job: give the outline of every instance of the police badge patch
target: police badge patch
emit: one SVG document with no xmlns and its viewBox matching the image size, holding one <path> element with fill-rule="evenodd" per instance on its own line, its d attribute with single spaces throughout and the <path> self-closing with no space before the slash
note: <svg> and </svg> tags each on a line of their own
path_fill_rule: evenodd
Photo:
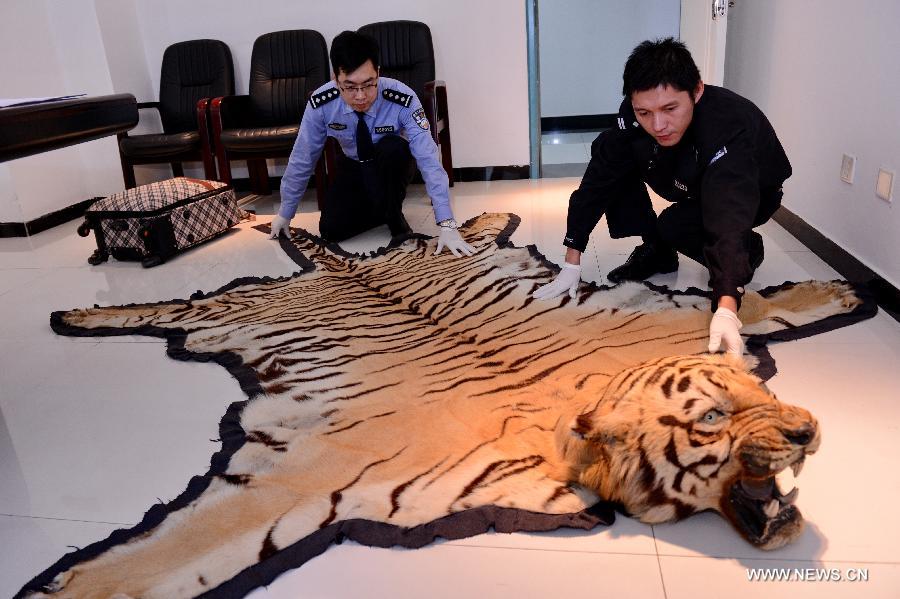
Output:
<svg viewBox="0 0 900 599">
<path fill-rule="evenodd" d="M 424 112 L 424 109 L 420 107 L 420 108 L 414 111 L 412 115 L 414 119 L 420 128 L 424 130 L 428 130 L 430 126 Z"/>
<path fill-rule="evenodd" d="M 328 127 L 334 130 L 343 130 L 347 129 L 347 125 L 341 123 L 333 122 L 328 124 Z"/>
</svg>

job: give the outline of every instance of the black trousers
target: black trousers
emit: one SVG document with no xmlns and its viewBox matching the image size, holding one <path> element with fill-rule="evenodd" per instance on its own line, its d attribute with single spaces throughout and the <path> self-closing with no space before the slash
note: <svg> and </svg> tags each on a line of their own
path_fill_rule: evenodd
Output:
<svg viewBox="0 0 900 599">
<path fill-rule="evenodd" d="M 699 201 L 684 201 L 674 202 L 657 215 L 653 209 L 651 200 L 643 181 L 623 187 L 606 209 L 607 220 L 611 238 L 618 238 L 636 236 L 652 239 L 659 239 L 682 254 L 706 266 L 703 254 L 704 234 Z M 760 226 L 769 220 L 781 204 L 782 190 L 778 189 L 761 193 L 759 206 L 752 227 Z"/>
<path fill-rule="evenodd" d="M 414 173 L 414 165 L 407 140 L 397 135 L 386 135 L 375 146 L 375 159 L 364 164 L 340 154 L 336 177 L 326 194 L 326 200 L 320 218 L 320 236 L 329 241 L 342 241 L 384 223 L 391 225 L 398 222 L 402 212 L 402 204 L 406 195 L 406 189 Z"/>
</svg>

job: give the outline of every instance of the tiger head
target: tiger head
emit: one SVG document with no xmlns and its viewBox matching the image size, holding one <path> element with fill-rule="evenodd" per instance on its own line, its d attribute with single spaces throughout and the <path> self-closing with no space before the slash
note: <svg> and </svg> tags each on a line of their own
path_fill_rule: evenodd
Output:
<svg viewBox="0 0 900 599">
<path fill-rule="evenodd" d="M 818 424 L 809 411 L 779 402 L 738 357 L 705 355 L 667 358 L 626 370 L 613 379 L 601 397 L 572 419 L 562 419 L 555 435 L 568 480 L 588 488 L 606 500 L 622 503 L 626 511 L 648 524 L 677 519 L 705 510 L 719 511 L 750 543 L 762 549 L 776 549 L 796 539 L 803 529 L 803 517 L 794 504 L 797 495 L 792 475 L 798 475 L 807 455 L 815 452 L 821 442 Z"/>
</svg>

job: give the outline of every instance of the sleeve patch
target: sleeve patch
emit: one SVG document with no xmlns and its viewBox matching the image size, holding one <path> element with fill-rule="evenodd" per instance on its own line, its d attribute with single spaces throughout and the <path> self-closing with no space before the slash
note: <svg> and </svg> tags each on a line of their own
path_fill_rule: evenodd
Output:
<svg viewBox="0 0 900 599">
<path fill-rule="evenodd" d="M 719 149 L 710 161 L 709 164 L 710 166 L 725 155 L 727 154 L 727 149 L 724 145 L 720 150 Z"/>
<path fill-rule="evenodd" d="M 412 113 L 413 118 L 420 128 L 424 130 L 429 130 L 429 123 L 424 113 L 424 109 L 420 107 Z"/>
<path fill-rule="evenodd" d="M 383 89 L 382 94 L 383 98 L 387 100 L 401 105 L 405 107 L 409 107 L 412 101 L 412 95 L 406 94 L 394 89 Z"/>
<path fill-rule="evenodd" d="M 317 94 L 312 95 L 309 100 L 309 104 L 311 108 L 315 109 L 336 99 L 341 94 L 337 89 L 332 87 L 324 90 Z"/>
</svg>

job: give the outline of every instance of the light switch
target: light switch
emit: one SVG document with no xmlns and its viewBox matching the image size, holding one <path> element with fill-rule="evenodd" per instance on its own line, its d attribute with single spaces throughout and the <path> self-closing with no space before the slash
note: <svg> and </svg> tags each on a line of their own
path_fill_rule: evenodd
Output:
<svg viewBox="0 0 900 599">
<path fill-rule="evenodd" d="M 888 202 L 891 202 L 893 181 L 894 173 L 881 168 L 879 168 L 876 184 L 876 195 L 880 198 Z"/>
<path fill-rule="evenodd" d="M 840 175 L 841 180 L 849 184 L 853 183 L 855 168 L 856 157 L 848 154 L 843 154 Z"/>
</svg>

